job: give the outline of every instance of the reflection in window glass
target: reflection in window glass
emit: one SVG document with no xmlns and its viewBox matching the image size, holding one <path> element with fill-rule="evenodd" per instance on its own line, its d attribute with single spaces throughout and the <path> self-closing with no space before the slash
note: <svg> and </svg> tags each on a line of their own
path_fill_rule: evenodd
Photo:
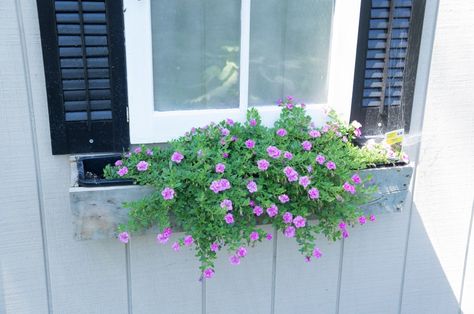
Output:
<svg viewBox="0 0 474 314">
<path fill-rule="evenodd" d="M 276 98 L 292 94 L 307 103 L 326 103 L 328 91 L 328 72 L 330 41 L 333 4 L 333 0 L 259 0 L 252 1 L 251 12 L 250 51 L 249 106 L 270 105 L 274 104 Z"/>
<path fill-rule="evenodd" d="M 215 108 L 229 108 L 238 107 L 239 97 L 240 18 L 241 0 L 172 0 L 151 0 L 151 6 L 155 111 L 164 111 Z"/>
</svg>

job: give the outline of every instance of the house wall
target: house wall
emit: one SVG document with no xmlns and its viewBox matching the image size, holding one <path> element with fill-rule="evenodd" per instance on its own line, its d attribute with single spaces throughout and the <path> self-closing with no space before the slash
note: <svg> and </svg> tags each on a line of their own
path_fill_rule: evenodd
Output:
<svg viewBox="0 0 474 314">
<path fill-rule="evenodd" d="M 0 6 L 0 144 L 0 300 L 0 314 L 13 313 L 280 313 L 458 313 L 461 305 L 465 313 L 474 313 L 474 241 L 472 233 L 473 195 L 473 156 L 474 109 L 468 94 L 474 86 L 474 35 L 471 31 L 474 27 L 474 2 L 462 0 L 440 1 L 436 22 L 437 0 L 427 0 L 427 9 L 410 136 L 407 141 L 410 155 L 417 165 L 411 194 L 401 214 L 379 215 L 376 223 L 352 230 L 350 239 L 334 243 L 318 241 L 325 256 L 317 262 L 304 263 L 293 242 L 279 236 L 251 250 L 242 265 L 231 268 L 225 255 L 217 262 L 215 278 L 204 283 L 198 281 L 197 263 L 191 250 L 178 253 L 154 244 L 153 235 L 136 237 L 126 248 L 115 240 L 89 241 L 73 241 L 68 189 L 70 177 L 68 156 L 52 156 L 40 38 L 35 0 L 1 0 Z"/>
</svg>

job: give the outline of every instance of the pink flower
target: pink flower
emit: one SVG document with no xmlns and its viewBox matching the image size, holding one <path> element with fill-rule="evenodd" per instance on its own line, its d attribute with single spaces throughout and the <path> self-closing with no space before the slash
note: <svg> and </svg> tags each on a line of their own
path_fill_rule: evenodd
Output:
<svg viewBox="0 0 474 314">
<path fill-rule="evenodd" d="M 286 106 L 286 108 L 290 110 L 294 108 L 294 105 L 290 103 L 287 103 Z"/>
<path fill-rule="evenodd" d="M 283 221 L 287 224 L 290 224 L 291 223 L 293 219 L 293 215 L 289 212 L 285 212 L 282 217 Z"/>
<path fill-rule="evenodd" d="M 320 164 L 321 165 L 323 165 L 325 161 L 325 157 L 324 156 L 319 154 L 316 158 L 316 160 L 315 158 L 316 162 Z"/>
<path fill-rule="evenodd" d="M 313 171 L 313 167 L 310 165 L 309 165 L 305 168 L 307 168 L 308 173 L 312 173 Z"/>
<path fill-rule="evenodd" d="M 339 226 L 339 229 L 344 230 L 345 230 L 346 226 L 346 225 L 343 221 L 341 222 L 340 222 L 338 226 Z"/>
<path fill-rule="evenodd" d="M 176 163 L 180 163 L 184 157 L 180 152 L 174 152 L 171 157 L 171 161 L 175 162 Z"/>
<path fill-rule="evenodd" d="M 164 200 L 170 200 L 174 198 L 175 191 L 171 188 L 167 187 L 163 189 L 161 193 Z"/>
<path fill-rule="evenodd" d="M 172 247 L 172 249 L 176 252 L 178 252 L 180 249 L 180 244 L 178 242 L 174 242 L 171 247 Z"/>
<path fill-rule="evenodd" d="M 354 130 L 354 134 L 356 137 L 360 137 L 362 133 L 360 128 L 358 128 Z"/>
<path fill-rule="evenodd" d="M 221 180 L 214 181 L 211 183 L 210 188 L 216 194 L 222 191 L 227 190 L 231 188 L 230 182 L 228 180 L 224 179 L 219 179 Z"/>
<path fill-rule="evenodd" d="M 188 235 L 184 237 L 184 241 L 183 241 L 185 246 L 189 246 L 193 244 L 194 240 L 192 236 L 190 235 Z"/>
<path fill-rule="evenodd" d="M 131 152 L 129 152 L 125 154 L 124 157 L 129 158 L 131 157 Z"/>
<path fill-rule="evenodd" d="M 402 161 L 406 163 L 409 163 L 409 158 L 407 154 L 405 153 L 403 153 L 401 157 Z"/>
<path fill-rule="evenodd" d="M 289 238 L 291 238 L 295 236 L 295 228 L 292 226 L 288 226 L 284 231 L 284 235 Z"/>
<path fill-rule="evenodd" d="M 312 147 L 312 146 L 311 142 L 307 141 L 305 141 L 301 143 L 302 147 L 305 151 L 310 151 Z"/>
<path fill-rule="evenodd" d="M 269 146 L 266 151 L 270 157 L 275 158 L 275 159 L 280 157 L 281 153 L 281 152 L 277 147 L 273 146 Z"/>
<path fill-rule="evenodd" d="M 375 222 L 376 219 L 374 215 L 370 215 L 369 219 L 371 222 Z"/>
<path fill-rule="evenodd" d="M 255 231 L 254 231 L 250 233 L 250 237 L 249 235 L 251 241 L 257 241 L 259 238 L 259 233 Z"/>
<path fill-rule="evenodd" d="M 240 263 L 240 258 L 236 255 L 234 255 L 230 257 L 229 260 L 232 265 L 239 265 Z"/>
<path fill-rule="evenodd" d="M 283 194 L 279 196 L 278 197 L 278 198 L 281 203 L 286 203 L 290 200 L 288 195 L 284 194 Z"/>
<path fill-rule="evenodd" d="M 271 233 L 269 233 L 266 235 L 266 239 L 268 240 L 272 240 L 273 237 Z"/>
<path fill-rule="evenodd" d="M 238 140 L 238 137 L 234 136 L 232 136 L 231 141 L 234 142 Z"/>
<path fill-rule="evenodd" d="M 266 209 L 268 210 L 266 210 L 269 217 L 273 217 L 277 215 L 278 213 L 278 207 L 274 204 L 273 204 L 268 208 Z"/>
<path fill-rule="evenodd" d="M 346 181 L 343 185 L 343 189 L 347 192 L 352 193 L 350 194 L 355 194 L 356 192 L 355 186 L 352 185 L 347 182 Z"/>
<path fill-rule="evenodd" d="M 234 125 L 234 121 L 232 119 L 228 118 L 227 118 L 226 122 L 229 126 L 233 126 Z"/>
<path fill-rule="evenodd" d="M 222 136 L 226 136 L 230 134 L 230 131 L 226 128 L 222 128 L 221 130 L 221 134 Z"/>
<path fill-rule="evenodd" d="M 148 163 L 144 161 L 140 161 L 137 165 L 136 167 L 138 171 L 142 172 L 147 170 L 149 165 Z"/>
<path fill-rule="evenodd" d="M 169 239 L 169 235 L 168 237 L 165 233 L 161 233 L 157 234 L 156 240 L 160 243 L 163 244 L 167 243 Z"/>
<path fill-rule="evenodd" d="M 293 222 L 296 228 L 300 228 L 305 227 L 306 223 L 306 219 L 301 216 L 296 216 L 293 220 Z"/>
<path fill-rule="evenodd" d="M 255 202 L 252 200 L 249 201 L 249 206 L 254 207 L 255 206 Z"/>
<path fill-rule="evenodd" d="M 134 150 L 135 153 L 137 154 L 141 153 L 142 150 L 141 147 L 136 147 Z"/>
<path fill-rule="evenodd" d="M 257 125 L 257 121 L 254 119 L 250 119 L 249 121 L 249 125 L 253 127 Z"/>
<path fill-rule="evenodd" d="M 257 216 L 261 216 L 259 215 L 263 214 L 263 208 L 259 206 L 255 206 L 253 209 L 253 213 Z"/>
<path fill-rule="evenodd" d="M 343 238 L 348 238 L 349 236 L 349 234 L 347 230 L 343 230 L 342 233 Z"/>
<path fill-rule="evenodd" d="M 129 242 L 130 238 L 130 234 L 129 236 L 128 232 L 121 232 L 118 236 L 119 241 L 125 244 Z"/>
<path fill-rule="evenodd" d="M 123 176 L 127 174 L 128 173 L 128 169 L 127 167 L 124 167 L 120 168 L 117 172 L 118 175 L 122 177 Z"/>
<path fill-rule="evenodd" d="M 226 143 L 226 141 L 223 137 L 220 141 L 221 146 L 222 145 L 225 145 Z"/>
<path fill-rule="evenodd" d="M 231 210 L 233 210 L 233 205 L 232 201 L 228 199 L 224 199 L 220 204 L 221 209 L 222 208 L 225 208 L 230 211 Z"/>
<path fill-rule="evenodd" d="M 241 257 L 245 257 L 247 254 L 247 249 L 244 247 L 240 247 L 236 252 L 237 256 Z"/>
<path fill-rule="evenodd" d="M 361 216 L 358 218 L 360 225 L 364 225 L 366 222 L 366 218 L 365 216 Z"/>
<path fill-rule="evenodd" d="M 330 126 L 326 124 L 326 125 L 323 126 L 321 130 L 321 132 L 325 133 L 329 131 L 330 127 Z"/>
<path fill-rule="evenodd" d="M 361 183 L 361 179 L 359 175 L 358 174 L 354 174 L 351 178 L 352 180 L 355 184 L 359 184 Z"/>
<path fill-rule="evenodd" d="M 332 170 L 336 169 L 336 164 L 332 161 L 330 161 L 326 163 L 326 165 L 327 169 Z"/>
<path fill-rule="evenodd" d="M 245 146 L 249 149 L 251 149 L 255 147 L 255 141 L 254 141 L 250 139 L 246 140 L 248 141 L 245 141 Z"/>
<path fill-rule="evenodd" d="M 257 190 L 257 185 L 254 181 L 250 181 L 247 185 L 247 188 L 250 193 L 252 193 L 257 192 L 258 188 Z"/>
<path fill-rule="evenodd" d="M 146 155 L 151 156 L 153 155 L 153 151 L 151 149 L 147 149 L 146 151 Z"/>
<path fill-rule="evenodd" d="M 287 131 L 285 129 L 281 128 L 277 130 L 276 133 L 278 136 L 283 137 L 287 135 Z"/>
<path fill-rule="evenodd" d="M 232 214 L 231 213 L 227 213 L 229 214 L 226 214 L 224 218 L 227 224 L 231 224 L 234 223 L 234 218 Z"/>
<path fill-rule="evenodd" d="M 215 167 L 215 172 L 218 173 L 224 173 L 225 169 L 226 168 L 224 164 L 220 163 L 218 163 Z"/>
<path fill-rule="evenodd" d="M 212 268 L 208 268 L 204 270 L 203 273 L 204 278 L 205 278 L 209 279 L 213 277 L 215 272 L 214 271 Z"/>
<path fill-rule="evenodd" d="M 222 154 L 223 158 L 228 158 L 229 156 L 229 154 L 225 152 Z"/>
<path fill-rule="evenodd" d="M 298 173 L 291 167 L 288 166 L 283 169 L 285 170 L 283 170 L 289 182 L 293 182 L 298 180 Z"/>
<path fill-rule="evenodd" d="M 346 143 L 348 142 L 348 140 L 346 136 L 343 136 L 342 139 L 343 142 Z"/>
<path fill-rule="evenodd" d="M 258 169 L 262 171 L 266 171 L 268 168 L 270 164 L 267 160 L 263 159 L 259 160 L 257 162 Z"/>
<path fill-rule="evenodd" d="M 301 176 L 299 180 L 299 184 L 305 188 L 309 185 L 311 181 L 310 180 L 308 176 Z"/>
<path fill-rule="evenodd" d="M 315 247 L 313 251 L 313 256 L 318 259 L 322 257 L 322 253 L 319 248 Z"/>
<path fill-rule="evenodd" d="M 292 153 L 291 153 L 287 151 L 285 151 L 283 155 L 284 158 L 290 160 L 294 157 L 293 156 Z"/>
<path fill-rule="evenodd" d="M 308 195 L 310 199 L 315 200 L 313 199 L 318 199 L 319 197 L 319 190 L 316 188 L 314 187 L 308 190 Z"/>
<path fill-rule="evenodd" d="M 115 166 L 118 166 L 116 167 L 121 166 L 122 166 L 123 163 L 122 160 L 118 160 L 115 162 Z"/>
<path fill-rule="evenodd" d="M 219 246 L 218 244 L 214 242 L 214 244 L 213 242 L 210 246 L 210 250 L 213 252 L 217 252 L 219 250 Z"/>
<path fill-rule="evenodd" d="M 310 130 L 308 133 L 310 137 L 315 138 L 317 138 L 321 136 L 321 133 L 319 131 L 315 130 Z"/>
</svg>

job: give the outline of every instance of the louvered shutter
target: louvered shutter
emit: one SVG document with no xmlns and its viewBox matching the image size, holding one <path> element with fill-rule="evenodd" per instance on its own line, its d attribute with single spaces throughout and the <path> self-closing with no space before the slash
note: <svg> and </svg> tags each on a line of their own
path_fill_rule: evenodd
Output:
<svg viewBox="0 0 474 314">
<path fill-rule="evenodd" d="M 411 112 L 416 71 L 424 10 L 424 1 L 414 0 L 363 0 L 362 2 L 354 84 L 351 118 L 361 121 L 364 127 L 366 135 L 376 135 L 391 130 L 402 128 L 408 130 Z"/>
<path fill-rule="evenodd" d="M 127 116 L 126 69 L 125 62 L 123 12 L 122 0 L 37 0 L 47 89 L 53 154 L 120 151 L 128 147 L 129 139 Z"/>
</svg>

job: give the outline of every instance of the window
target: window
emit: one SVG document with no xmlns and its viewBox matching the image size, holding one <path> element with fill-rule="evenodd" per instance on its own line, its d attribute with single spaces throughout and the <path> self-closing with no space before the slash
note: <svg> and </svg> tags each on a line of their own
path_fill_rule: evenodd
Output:
<svg viewBox="0 0 474 314">
<path fill-rule="evenodd" d="M 236 120 L 244 120 L 247 107 L 256 106 L 261 112 L 264 123 L 270 124 L 277 118 L 279 111 L 274 105 L 275 97 L 291 95 L 302 98 L 307 105 L 309 113 L 317 120 L 322 118 L 322 110 L 329 105 L 348 117 L 350 110 L 360 7 L 360 0 L 205 0 L 201 1 L 183 0 L 170 1 L 162 0 L 124 0 L 128 92 L 129 98 L 130 133 L 132 143 L 156 143 L 168 141 L 181 135 L 193 126 L 198 126 L 230 117 Z"/>
</svg>

